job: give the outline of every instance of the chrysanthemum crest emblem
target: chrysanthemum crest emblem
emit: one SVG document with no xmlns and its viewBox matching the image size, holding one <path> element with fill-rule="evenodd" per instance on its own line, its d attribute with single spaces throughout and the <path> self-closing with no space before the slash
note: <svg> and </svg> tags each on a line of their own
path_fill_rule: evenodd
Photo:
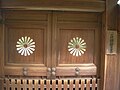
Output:
<svg viewBox="0 0 120 90">
<path fill-rule="evenodd" d="M 71 39 L 69 43 L 68 44 L 68 50 L 70 53 L 71 54 L 74 56 L 78 56 L 76 57 L 80 56 L 85 53 L 86 49 L 86 43 L 82 38 L 76 37 L 72 39 Z"/>
<path fill-rule="evenodd" d="M 32 54 L 35 50 L 35 42 L 33 41 L 34 40 L 29 37 L 25 36 L 26 37 L 21 37 L 17 42 L 16 49 L 18 52 L 19 53 L 24 56 L 28 56 Z"/>
</svg>

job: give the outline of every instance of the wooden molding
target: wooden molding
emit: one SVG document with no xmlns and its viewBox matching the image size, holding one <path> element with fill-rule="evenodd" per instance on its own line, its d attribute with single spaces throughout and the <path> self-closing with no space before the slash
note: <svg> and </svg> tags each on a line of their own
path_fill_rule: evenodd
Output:
<svg viewBox="0 0 120 90">
<path fill-rule="evenodd" d="M 2 14 L 0 9 L 0 21 L 2 18 Z"/>
<path fill-rule="evenodd" d="M 117 16 L 118 20 L 118 34 L 120 34 L 120 6 L 118 6 L 118 18 Z"/>
<path fill-rule="evenodd" d="M 75 0 L 77 1 L 71 0 L 40 0 L 42 1 L 37 0 L 35 1 L 31 0 L 27 1 L 21 0 L 2 0 L 1 3 L 2 3 L 1 6 L 3 8 L 16 9 L 20 10 L 18 9 L 22 10 L 20 9 L 27 10 L 57 10 L 72 11 L 81 11 L 96 12 L 101 12 L 105 10 L 105 1 L 97 0 L 91 0 L 93 1 L 87 0 Z"/>
<path fill-rule="evenodd" d="M 6 75 L 10 76 L 9 75 L 23 76 L 24 76 L 24 72 L 23 74 L 24 70 L 23 72 L 23 67 L 16 67 L 12 66 L 14 67 L 9 66 L 5 66 L 4 69 L 5 76 Z M 38 67 L 29 67 L 31 68 L 27 68 L 27 73 L 29 73 L 25 76 L 46 76 L 46 69 L 48 68 L 44 68 L 40 67 L 42 68 Z M 14 72 L 13 73 L 13 71 L 14 71 Z M 37 72 L 36 73 L 36 71 L 37 71 Z"/>
<path fill-rule="evenodd" d="M 4 42 L 3 44 L 4 41 L 3 36 L 4 36 L 3 32 L 4 34 L 3 29 L 3 25 L 1 23 L 2 23 L 2 19 L 1 10 L 0 12 L 0 44 L 1 42 L 0 47 L 0 78 L 3 77 L 4 73 L 3 75 L 3 69 L 4 61 L 3 63 L 4 57 Z"/>
</svg>

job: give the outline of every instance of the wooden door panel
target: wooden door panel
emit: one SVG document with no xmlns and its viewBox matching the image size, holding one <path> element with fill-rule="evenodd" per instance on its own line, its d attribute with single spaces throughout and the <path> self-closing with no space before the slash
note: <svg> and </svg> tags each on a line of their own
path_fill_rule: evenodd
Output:
<svg viewBox="0 0 120 90">
<path fill-rule="evenodd" d="M 40 29 L 30 29 L 32 28 L 28 29 L 30 28 L 26 29 L 22 28 L 21 29 L 17 28 L 17 29 L 10 28 L 6 33 L 7 33 L 7 38 L 8 36 L 7 41 L 8 39 L 7 44 L 7 46 L 8 50 L 7 48 L 8 57 L 5 59 L 9 60 L 6 62 L 11 63 L 12 63 L 16 64 L 14 63 L 21 64 L 44 64 L 44 56 L 43 58 L 44 54 L 44 50 L 43 48 L 45 44 L 43 42 L 45 38 L 44 35 L 45 37 L 44 32 L 46 30 L 42 29 L 44 30 Z M 22 38 L 23 37 L 29 37 L 34 40 L 32 41 L 35 42 L 35 51 L 32 53 L 34 54 L 32 54 L 28 56 L 28 55 L 26 56 L 22 55 L 19 53 L 18 52 L 16 49 L 17 49 L 16 44 L 17 46 L 17 41 L 20 41 L 18 40 Z"/>
<path fill-rule="evenodd" d="M 50 58 L 48 58 L 50 54 L 49 47 L 50 49 L 50 43 L 51 42 L 46 40 L 48 39 L 50 40 L 51 34 L 48 34 L 51 32 L 49 28 L 47 27 L 50 27 L 49 23 L 49 11 L 48 13 L 44 12 L 32 11 L 6 11 L 4 12 L 5 26 L 5 68 L 4 66 L 5 71 L 5 75 L 18 75 L 37 76 L 47 76 L 47 67 L 50 67 Z"/>
<path fill-rule="evenodd" d="M 41 11 L 27 10 L 16 10 L 6 9 L 4 10 L 3 11 L 4 18 L 6 21 L 10 21 L 10 22 L 14 20 L 19 21 L 33 21 L 31 22 L 36 21 L 47 21 L 48 19 L 48 13 L 51 13 L 49 12 Z"/>
<path fill-rule="evenodd" d="M 8 10 L 3 11 L 4 23 L 5 29 L 4 27 L 5 53 L 5 64 L 4 68 L 5 72 L 5 75 L 17 75 L 38 76 L 49 76 L 53 75 L 60 76 L 89 76 L 97 75 L 97 72 L 100 66 L 99 64 L 100 60 L 100 32 L 101 34 L 100 27 L 100 18 L 99 20 L 100 14 L 98 13 L 94 13 L 72 12 L 56 12 L 52 14 L 50 12 L 38 11 L 26 11 L 18 10 L 20 11 L 14 10 Z M 34 40 L 33 41 L 35 45 L 35 50 L 28 56 L 24 55 L 26 54 L 21 54 L 19 50 L 17 48 L 18 41 L 21 42 L 20 39 L 24 42 L 23 37 L 24 39 L 29 37 Z M 71 47 L 71 42 L 72 44 L 72 48 L 77 49 L 77 51 L 73 51 L 69 50 Z M 24 49 L 28 47 L 30 45 L 23 44 Z M 75 45 L 73 45 L 73 40 L 74 42 Z M 77 39 L 77 44 L 75 43 L 76 41 Z M 82 47 L 82 51 L 80 51 L 81 49 Z"/>
<path fill-rule="evenodd" d="M 55 64 L 53 64 L 53 67 L 56 67 L 56 76 L 92 76 L 97 75 L 97 71 L 99 67 L 98 62 L 99 64 L 100 58 L 100 34 L 100 23 L 99 25 L 98 20 L 99 22 L 97 14 L 93 13 L 72 13 L 67 12 L 67 14 L 65 13 L 56 13 L 56 16 L 54 16 L 54 23 L 53 46 L 54 46 L 52 50 L 53 54 L 53 62 L 55 62 Z M 81 45 L 80 43 L 81 43 L 85 44 L 83 46 L 79 46 Z M 81 48 L 86 49 L 82 51 L 81 50 Z M 55 39 L 56 41 L 55 43 L 54 41 Z M 79 43 L 78 43 L 77 39 L 78 41 L 79 39 Z M 71 49 L 71 50 L 68 49 L 72 48 Z M 85 48 L 82 47 L 84 46 Z M 75 20 L 74 18 L 75 16 Z M 79 53 L 81 52 L 81 54 Z"/>
<path fill-rule="evenodd" d="M 59 45 L 60 51 L 59 55 L 60 59 L 58 63 L 59 64 L 79 64 L 77 63 L 86 64 L 93 63 L 94 57 L 93 58 L 94 54 L 94 47 L 93 49 L 94 45 L 94 30 L 80 29 L 76 29 L 70 30 L 72 29 L 64 30 L 63 29 L 58 31 L 60 31 L 59 35 L 60 33 L 60 37 L 59 41 L 60 39 L 59 43 L 60 43 Z M 86 43 L 86 50 L 84 54 L 79 57 L 78 55 L 78 57 L 74 56 L 71 54 L 70 53 L 68 50 L 68 44 L 70 41 L 71 40 L 74 38 L 75 38 L 77 37 L 83 39 Z"/>
<path fill-rule="evenodd" d="M 96 34 L 97 30 L 95 29 L 75 29 L 77 28 L 73 29 L 69 29 L 70 27 L 69 25 L 68 29 L 64 29 L 64 27 L 59 29 L 58 30 L 58 35 L 56 36 L 60 36 L 58 38 L 58 42 L 57 46 L 58 50 L 57 54 L 58 56 L 56 63 L 56 69 L 57 67 L 56 75 L 65 76 L 75 76 L 76 70 L 76 68 L 79 68 L 79 74 L 82 75 L 96 75 L 97 69 L 97 65 L 96 67 L 97 63 L 96 64 L 97 60 L 99 60 L 97 53 L 99 51 L 98 49 L 98 47 L 96 51 L 97 44 L 95 44 L 95 41 L 98 39 L 95 39 Z M 74 56 L 73 53 L 71 55 L 68 49 L 68 45 L 69 45 L 68 43 L 72 40 L 74 39 L 72 38 L 75 38 L 78 37 L 82 39 L 83 39 L 86 44 L 86 51 L 80 56 Z"/>
</svg>

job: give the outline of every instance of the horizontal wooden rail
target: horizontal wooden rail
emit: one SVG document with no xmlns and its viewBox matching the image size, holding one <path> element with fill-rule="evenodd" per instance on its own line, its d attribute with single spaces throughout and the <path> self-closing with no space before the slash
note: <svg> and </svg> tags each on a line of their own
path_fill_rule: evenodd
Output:
<svg viewBox="0 0 120 90">
<path fill-rule="evenodd" d="M 81 11 L 96 12 L 103 12 L 105 9 L 105 1 L 101 0 L 39 0 L 41 1 L 37 0 L 36 1 L 32 0 L 28 1 L 14 0 L 1 0 L 1 8 L 9 9 L 24 10 L 60 10 L 64 11 L 62 10 L 67 11 Z"/>
</svg>

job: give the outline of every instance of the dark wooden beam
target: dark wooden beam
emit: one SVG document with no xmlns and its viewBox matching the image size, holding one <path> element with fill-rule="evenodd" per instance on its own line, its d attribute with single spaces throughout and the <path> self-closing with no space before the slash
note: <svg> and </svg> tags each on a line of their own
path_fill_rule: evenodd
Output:
<svg viewBox="0 0 120 90">
<path fill-rule="evenodd" d="M 26 0 L 1 0 L 2 8 L 18 9 L 29 10 L 57 10 L 72 11 L 81 11 L 96 12 L 101 12 L 105 10 L 105 1 L 101 0 L 28 0 L 30 1 Z"/>
<path fill-rule="evenodd" d="M 2 82 L 3 78 L 2 80 L 3 74 L 3 63 L 4 65 L 3 60 L 4 59 L 3 56 L 4 58 L 3 53 L 4 53 L 3 50 L 4 48 L 3 41 L 4 43 L 3 38 L 3 30 L 2 19 L 1 8 L 0 11 L 0 90 L 2 90 Z"/>
<path fill-rule="evenodd" d="M 119 68 L 118 67 L 119 78 L 119 84 L 118 88 L 120 88 L 120 70 L 119 72 L 120 68 L 120 4 L 118 7 L 118 60 L 119 64 L 118 62 Z"/>
</svg>

